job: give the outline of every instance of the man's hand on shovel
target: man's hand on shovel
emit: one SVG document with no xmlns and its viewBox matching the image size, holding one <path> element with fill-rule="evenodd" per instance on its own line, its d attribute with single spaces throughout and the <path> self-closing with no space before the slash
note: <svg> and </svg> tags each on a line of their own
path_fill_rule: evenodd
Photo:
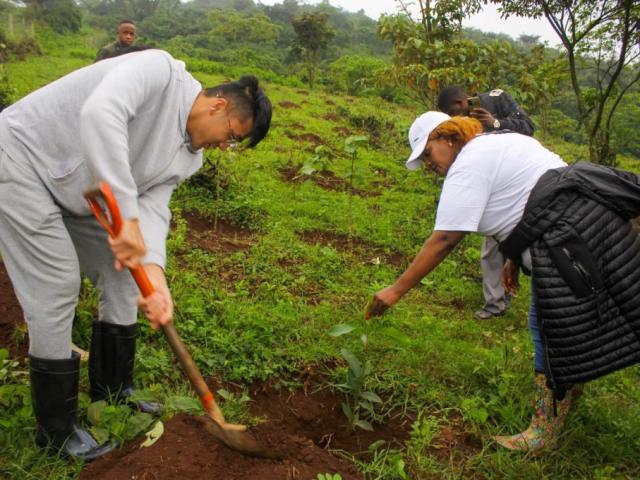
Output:
<svg viewBox="0 0 640 480">
<path fill-rule="evenodd" d="M 137 305 L 149 321 L 153 330 L 157 330 L 160 326 L 165 325 L 173 320 L 173 300 L 167 284 L 163 269 L 159 265 L 150 264 L 143 267 L 154 289 L 153 293 L 146 297 L 141 294 L 138 297 Z M 134 269 L 138 267 L 147 250 L 137 219 L 122 220 L 119 232 L 114 239 L 110 232 L 108 242 L 116 258 L 115 265 L 116 270 L 120 271 L 124 268 Z"/>
<path fill-rule="evenodd" d="M 122 220 L 120 231 L 115 238 L 110 235 L 107 239 L 116 258 L 115 267 L 117 271 L 122 271 L 123 268 L 133 268 L 137 267 L 147 250 L 137 219 Z"/>
<path fill-rule="evenodd" d="M 167 284 L 164 271 L 160 266 L 151 264 L 152 265 L 144 265 L 144 269 L 149 279 L 155 290 L 152 294 L 147 297 L 140 295 L 138 297 L 138 307 L 149 321 L 153 330 L 157 330 L 159 326 L 163 326 L 172 321 L 173 317 L 173 302 L 171 294 Z"/>
</svg>

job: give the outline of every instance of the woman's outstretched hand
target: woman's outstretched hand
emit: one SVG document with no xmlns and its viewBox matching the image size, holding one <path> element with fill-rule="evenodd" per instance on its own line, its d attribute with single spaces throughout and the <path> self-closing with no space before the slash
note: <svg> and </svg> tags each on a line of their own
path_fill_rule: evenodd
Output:
<svg viewBox="0 0 640 480">
<path fill-rule="evenodd" d="M 381 316 L 384 312 L 394 305 L 403 296 L 397 292 L 393 285 L 392 285 L 377 292 L 374 296 L 371 305 L 367 308 L 367 318 Z"/>
</svg>

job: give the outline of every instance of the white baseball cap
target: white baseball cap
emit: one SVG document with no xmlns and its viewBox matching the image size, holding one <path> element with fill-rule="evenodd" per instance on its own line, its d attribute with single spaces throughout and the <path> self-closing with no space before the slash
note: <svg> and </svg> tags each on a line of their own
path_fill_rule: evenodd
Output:
<svg viewBox="0 0 640 480">
<path fill-rule="evenodd" d="M 444 113 L 435 111 L 429 111 L 416 119 L 413 123 L 409 131 L 409 141 L 412 149 L 412 153 L 406 163 L 406 168 L 410 170 L 415 170 L 419 168 L 423 161 L 419 157 L 423 152 L 428 140 L 428 138 L 432 131 L 440 125 L 452 117 Z"/>
</svg>

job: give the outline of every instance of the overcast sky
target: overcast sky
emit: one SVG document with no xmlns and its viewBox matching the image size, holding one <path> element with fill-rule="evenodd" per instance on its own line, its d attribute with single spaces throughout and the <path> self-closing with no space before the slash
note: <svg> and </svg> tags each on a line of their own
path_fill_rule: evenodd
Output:
<svg viewBox="0 0 640 480">
<path fill-rule="evenodd" d="M 559 39 L 549 24 L 546 19 L 534 20 L 515 17 L 511 17 L 507 20 L 501 19 L 495 5 L 484 6 L 483 12 L 464 22 L 463 26 L 476 28 L 488 32 L 505 33 L 516 39 L 520 34 L 535 35 L 540 36 L 540 41 L 549 41 L 549 46 L 554 47 L 559 43 Z M 363 9 L 367 15 L 376 20 L 382 13 L 393 14 L 398 13 L 398 3 L 394 0 L 329 0 L 330 5 L 341 7 L 346 11 L 356 12 Z M 283 0 L 254 0 L 265 5 L 281 4 Z M 312 5 L 320 2 L 320 0 L 299 0 L 299 3 Z"/>
</svg>

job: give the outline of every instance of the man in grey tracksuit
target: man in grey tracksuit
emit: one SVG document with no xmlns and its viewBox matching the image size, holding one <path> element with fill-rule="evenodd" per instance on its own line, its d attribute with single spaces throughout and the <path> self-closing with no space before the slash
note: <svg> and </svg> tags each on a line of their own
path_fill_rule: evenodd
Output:
<svg viewBox="0 0 640 480">
<path fill-rule="evenodd" d="M 485 132 L 513 131 L 532 137 L 534 133 L 534 126 L 532 121 L 517 101 L 501 89 L 496 89 L 478 96 L 479 106 L 474 107 L 470 104 L 469 97 L 460 86 L 451 86 L 443 89 L 439 95 L 438 102 L 438 109 L 451 116 L 468 116 L 478 119 L 482 124 Z M 482 320 L 487 320 L 495 316 L 502 316 L 510 306 L 511 294 L 506 292 L 502 285 L 502 272 L 506 259 L 498 250 L 499 243 L 491 237 L 484 237 L 481 254 L 481 266 L 483 274 L 483 291 L 485 302 L 483 308 L 473 313 L 475 317 Z"/>
<path fill-rule="evenodd" d="M 133 366 L 137 328 L 137 307 L 142 310 L 154 329 L 172 320 L 173 304 L 164 274 L 166 259 L 165 243 L 170 223 L 169 201 L 175 186 L 201 168 L 204 148 L 223 149 L 248 138 L 247 147 L 253 147 L 268 133 L 271 117 L 271 104 L 253 76 L 205 90 L 185 69 L 183 64 L 160 50 L 149 50 L 102 61 L 74 72 L 30 94 L 0 114 L 0 252 L 24 312 L 29 332 L 32 397 L 37 426 L 36 443 L 89 461 L 113 449 L 113 445 L 100 446 L 77 422 L 77 404 L 79 357 L 71 350 L 71 327 L 80 288 L 80 268 L 99 290 L 99 320 L 94 322 L 89 371 L 93 401 L 115 395 L 124 400 L 133 393 Z M 117 239 L 109 238 L 88 207 L 82 192 L 101 180 L 109 183 L 120 208 L 124 225 Z M 127 268 L 143 265 L 156 291 L 150 298 L 138 298 L 138 289 Z M 140 408 L 154 412 L 158 405 L 141 403 Z"/>
</svg>

